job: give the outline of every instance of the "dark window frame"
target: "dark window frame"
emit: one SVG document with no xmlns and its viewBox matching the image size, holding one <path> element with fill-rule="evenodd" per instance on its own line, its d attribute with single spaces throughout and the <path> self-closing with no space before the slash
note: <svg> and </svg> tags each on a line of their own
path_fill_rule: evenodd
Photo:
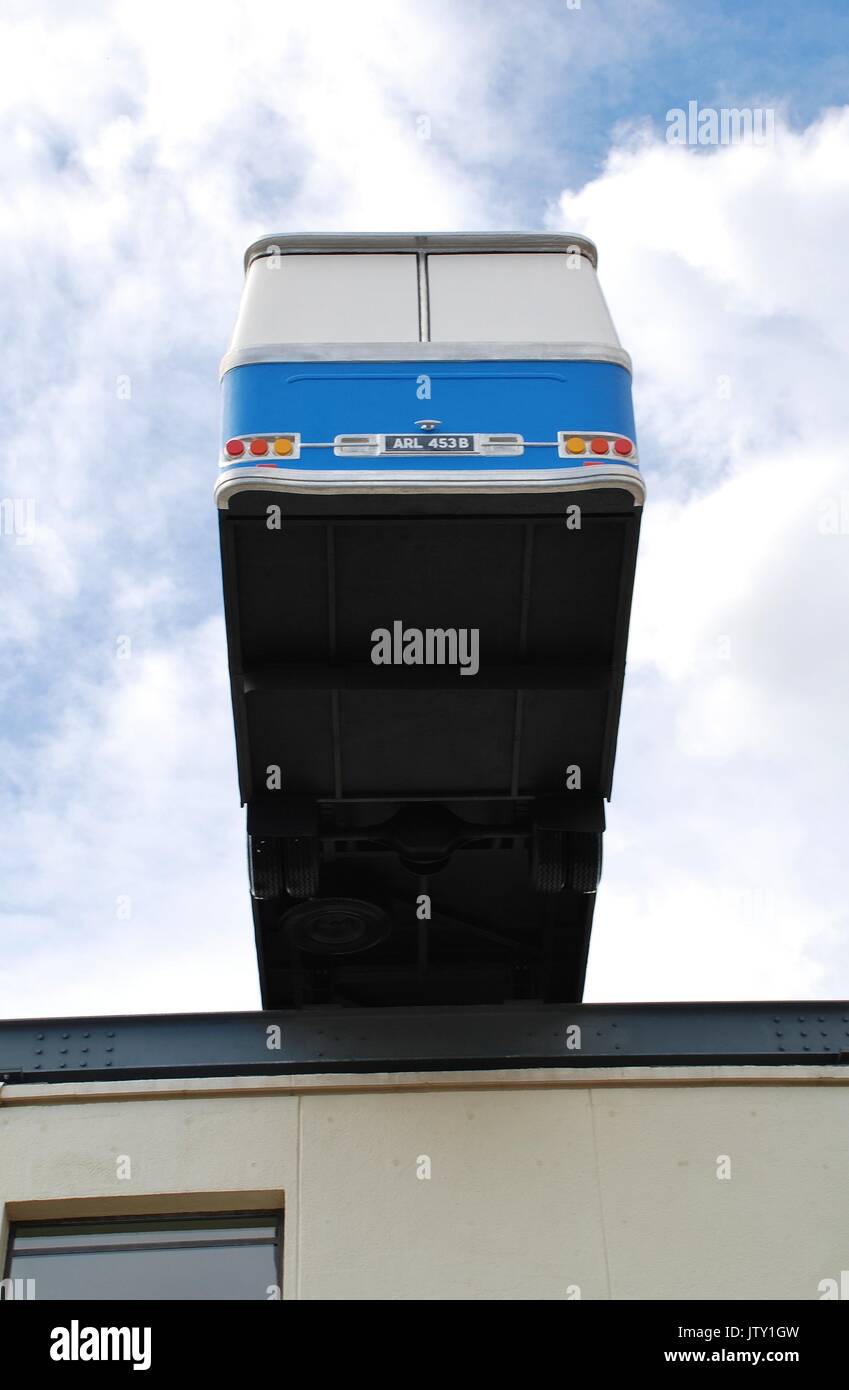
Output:
<svg viewBox="0 0 849 1390">
<path fill-rule="evenodd" d="M 224 1248 L 274 1245 L 274 1268 L 282 1298 L 284 1254 L 285 1212 L 281 1209 L 239 1209 L 223 1211 L 172 1213 L 167 1214 L 153 1213 L 47 1219 L 9 1218 L 2 1280 L 14 1279 L 11 1271 L 13 1259 L 38 1259 L 44 1254 L 80 1255 L 110 1253 L 132 1253 L 137 1251 Z M 23 1233 L 35 1236 L 48 1230 L 52 1233 L 84 1227 L 119 1231 L 129 1226 L 151 1229 L 171 1228 L 189 1232 L 192 1226 L 203 1227 L 205 1223 L 221 1223 L 221 1238 L 215 1239 L 140 1243 L 54 1246 L 28 1250 L 15 1249 L 16 1238 Z M 238 1223 L 246 1230 L 245 1222 L 260 1223 L 273 1229 L 273 1237 L 227 1239 L 225 1232 Z"/>
</svg>

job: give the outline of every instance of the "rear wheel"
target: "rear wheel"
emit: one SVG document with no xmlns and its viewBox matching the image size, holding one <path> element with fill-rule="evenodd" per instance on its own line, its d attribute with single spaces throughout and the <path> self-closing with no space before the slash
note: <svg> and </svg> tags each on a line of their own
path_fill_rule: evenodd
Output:
<svg viewBox="0 0 849 1390">
<path fill-rule="evenodd" d="M 602 865 L 602 832 L 569 832 L 535 826 L 531 848 L 531 879 L 535 891 L 548 894 L 560 892 L 564 889 L 581 894 L 595 893 L 600 880 Z"/>
<path fill-rule="evenodd" d="M 292 897 L 300 899 L 312 898 L 318 893 L 320 873 L 320 853 L 318 840 L 312 837 L 287 838 L 284 842 L 284 867 L 286 892 Z"/>
<path fill-rule="evenodd" d="M 575 892 L 583 894 L 590 894 L 596 891 L 600 881 L 602 868 L 602 832 L 569 832 L 566 836 L 566 867 L 565 886 Z"/>
<path fill-rule="evenodd" d="M 534 827 L 531 849 L 531 879 L 535 891 L 548 894 L 560 892 L 563 888 L 565 875 L 564 834 L 560 831 Z"/>
<path fill-rule="evenodd" d="M 289 838 L 257 837 L 248 835 L 248 858 L 251 896 L 260 901 L 271 900 L 287 896 L 299 899 L 313 898 L 318 893 L 320 872 L 320 852 L 318 840 L 312 837 L 293 837 Z"/>
<path fill-rule="evenodd" d="M 262 901 L 281 897 L 285 891 L 285 880 L 283 864 L 283 844 L 281 840 L 269 837 L 256 837 L 248 834 L 248 864 L 251 895 L 257 900 Z"/>
</svg>

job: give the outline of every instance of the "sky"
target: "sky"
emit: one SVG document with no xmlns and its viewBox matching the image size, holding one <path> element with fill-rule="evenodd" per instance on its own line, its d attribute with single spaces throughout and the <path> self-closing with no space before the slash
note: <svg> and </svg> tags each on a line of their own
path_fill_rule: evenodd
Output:
<svg viewBox="0 0 849 1390">
<path fill-rule="evenodd" d="M 849 687 L 849 10 L 841 3 L 580 0 L 344 0 L 74 4 L 7 0 L 0 23 L 0 360 L 3 662 L 0 666 L 0 1017 L 258 1008 L 259 1000 L 228 687 L 213 488 L 218 448 L 218 370 L 239 302 L 244 246 L 266 232 L 525 229 L 586 232 L 599 245 L 599 276 L 623 343 L 632 355 L 641 463 L 648 482 L 616 770 L 585 998 L 606 1001 L 849 997 L 846 692 Z M 689 105 L 770 112 L 768 139 L 709 145 L 673 144 L 667 113 Z"/>
</svg>

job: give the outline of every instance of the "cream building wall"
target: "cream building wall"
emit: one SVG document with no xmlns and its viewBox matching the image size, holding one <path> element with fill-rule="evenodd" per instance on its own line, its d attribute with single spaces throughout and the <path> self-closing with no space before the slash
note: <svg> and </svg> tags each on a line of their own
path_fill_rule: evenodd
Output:
<svg viewBox="0 0 849 1390">
<path fill-rule="evenodd" d="M 782 1067 L 576 1069 L 388 1075 L 268 1077 L 11 1086 L 0 1088 L 0 1247 L 12 1220 L 222 1210 L 285 1210 L 283 1298 L 319 1300 L 690 1299 L 818 1299 L 822 1282 L 849 1268 L 849 1069 L 830 1067 Z"/>
</svg>

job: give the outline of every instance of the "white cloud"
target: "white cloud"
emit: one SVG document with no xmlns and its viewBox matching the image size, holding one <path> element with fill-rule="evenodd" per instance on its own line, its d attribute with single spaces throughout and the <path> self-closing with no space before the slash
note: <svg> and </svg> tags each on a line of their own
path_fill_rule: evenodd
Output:
<svg viewBox="0 0 849 1390">
<path fill-rule="evenodd" d="M 223 623 L 216 617 L 161 647 L 100 664 L 96 682 L 73 678 L 51 735 L 24 756 L 11 749 L 5 761 L 19 785 L 14 817 L 9 819 L 0 852 L 7 904 L 0 982 L 4 1011 L 22 1015 L 70 1011 L 108 1012 L 256 1007 L 257 1001 L 252 927 L 245 881 L 242 817 L 233 791 L 235 780 Z"/>
<path fill-rule="evenodd" d="M 601 277 L 623 339 L 635 355 L 638 425 L 650 490 L 640 557 L 606 881 L 600 896 L 589 978 L 590 997 L 761 997 L 849 993 L 844 931 L 842 830 L 849 765 L 844 717 L 849 661 L 844 613 L 849 576 L 849 534 L 827 534 L 829 507 L 839 529 L 840 498 L 849 490 L 849 398 L 839 384 L 847 371 L 846 301 L 849 275 L 839 249 L 849 235 L 849 111 L 832 112 L 799 136 L 779 126 L 773 148 L 733 147 L 696 153 L 646 139 L 612 154 L 601 177 L 560 201 L 560 222 L 593 235 L 601 246 Z M 779 909 L 753 915 L 748 905 L 766 898 Z"/>
<path fill-rule="evenodd" d="M 0 341 L 5 443 L 3 497 L 35 503 L 33 544 L 1 538 L 12 583 L 3 629 L 15 655 L 3 665 L 4 694 L 14 715 L 3 742 L 8 832 L 0 849 L 6 893 L 0 1012 L 10 1014 L 256 1006 L 258 990 L 221 621 L 215 516 L 211 495 L 217 449 L 217 367 L 239 298 L 241 251 L 259 232 L 300 227 L 464 226 L 486 221 L 486 204 L 468 167 L 493 134 L 484 96 L 490 73 L 484 60 L 459 81 L 472 38 L 458 19 L 383 0 L 359 8 L 335 1 L 307 7 L 126 4 L 112 8 L 49 6 L 4 29 L 0 43 L 0 152 L 4 184 L 17 192 L 0 213 L 0 241 L 15 332 Z M 477 133 L 451 146 L 464 101 L 481 114 Z M 431 119 L 430 140 L 418 137 L 419 114 Z M 132 902 L 128 921 L 115 916 L 125 897 Z M 132 656 L 116 657 L 127 637 Z"/>
</svg>

